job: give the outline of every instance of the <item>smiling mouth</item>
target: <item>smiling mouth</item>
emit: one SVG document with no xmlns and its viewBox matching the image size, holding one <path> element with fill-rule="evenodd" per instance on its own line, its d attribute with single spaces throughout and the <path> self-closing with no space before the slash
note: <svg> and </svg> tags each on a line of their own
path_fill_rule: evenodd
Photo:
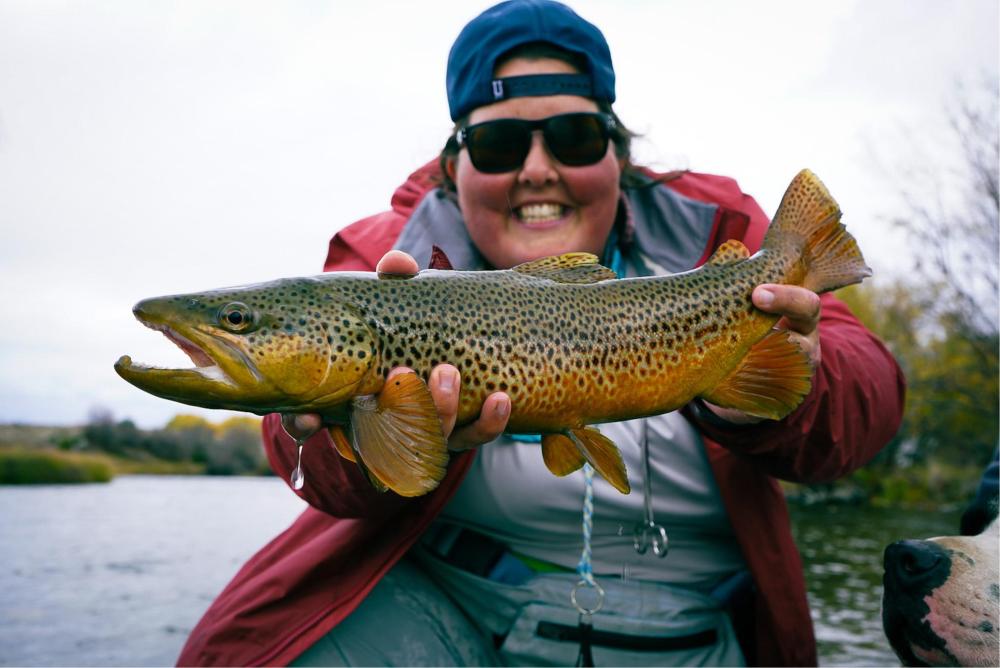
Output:
<svg viewBox="0 0 1000 668">
<path fill-rule="evenodd" d="M 515 208 L 513 212 L 518 221 L 528 226 L 543 226 L 560 221 L 568 214 L 569 208 L 563 205 L 555 203 L 537 203 L 523 205 Z"/>
</svg>

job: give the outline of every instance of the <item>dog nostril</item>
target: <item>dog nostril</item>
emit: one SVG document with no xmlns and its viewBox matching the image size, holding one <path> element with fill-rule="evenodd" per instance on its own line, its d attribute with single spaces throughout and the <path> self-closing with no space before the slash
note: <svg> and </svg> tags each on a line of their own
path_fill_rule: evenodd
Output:
<svg viewBox="0 0 1000 668">
<path fill-rule="evenodd" d="M 915 552 L 910 552 L 904 553 L 901 560 L 903 569 L 908 572 L 914 574 L 924 573 L 934 567 L 941 558 L 937 555 L 931 555 L 924 551 Z"/>
<path fill-rule="evenodd" d="M 932 542 L 916 540 L 900 541 L 889 546 L 886 550 L 885 558 L 887 568 L 895 567 L 896 572 L 905 579 L 913 579 L 932 572 L 946 559 L 947 555 L 944 549 Z"/>
</svg>

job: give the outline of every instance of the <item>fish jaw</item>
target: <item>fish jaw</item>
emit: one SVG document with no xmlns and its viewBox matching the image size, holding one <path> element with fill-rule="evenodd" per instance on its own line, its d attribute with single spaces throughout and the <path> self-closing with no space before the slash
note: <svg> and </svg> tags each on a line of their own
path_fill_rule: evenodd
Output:
<svg viewBox="0 0 1000 668">
<path fill-rule="evenodd" d="M 190 357 L 195 366 L 191 368 L 163 368 L 134 363 L 129 355 L 122 356 L 115 364 L 115 370 L 126 381 L 143 390 L 159 397 L 206 408 L 223 408 L 262 413 L 270 411 L 275 402 L 279 400 L 277 388 L 260 373 L 249 355 L 240 344 L 238 338 L 207 326 L 180 313 L 169 298 L 155 298 L 139 302 L 132 311 L 137 319 L 148 327 L 161 332 Z"/>
</svg>

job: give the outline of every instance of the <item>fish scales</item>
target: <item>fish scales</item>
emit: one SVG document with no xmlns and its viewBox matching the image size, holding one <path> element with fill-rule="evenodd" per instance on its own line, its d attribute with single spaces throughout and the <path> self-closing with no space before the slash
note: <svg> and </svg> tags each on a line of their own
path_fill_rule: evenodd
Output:
<svg viewBox="0 0 1000 668">
<path fill-rule="evenodd" d="M 318 412 L 340 427 L 330 431 L 340 453 L 362 465 L 375 485 L 407 496 L 427 493 L 443 476 L 448 452 L 425 381 L 437 364 L 451 363 L 461 372 L 458 424 L 474 421 L 489 393 L 502 390 L 512 398 L 508 431 L 542 433 L 547 465 L 560 476 L 589 461 L 620 490 L 627 491 L 627 476 L 616 447 L 587 426 L 678 409 L 696 397 L 774 420 L 793 410 L 809 390 L 811 374 L 807 359 L 787 337 L 770 333 L 778 317 L 753 308 L 750 293 L 761 282 L 803 285 L 819 292 L 860 280 L 870 273 L 854 241 L 839 222 L 839 209 L 816 177 L 805 171 L 793 180 L 759 252 L 752 256 L 738 240 L 724 243 L 702 268 L 670 276 L 617 279 L 591 255 L 579 253 L 534 261 L 509 270 L 477 272 L 431 270 L 407 277 L 344 272 L 143 301 L 134 310 L 141 321 L 164 332 L 191 355 L 198 369 L 170 370 L 141 367 L 125 356 L 115 367 L 125 379 L 159 396 L 202 406 L 283 413 Z M 388 371 L 401 365 L 413 369 L 416 377 L 385 382 Z M 568 449 L 555 442 L 560 435 L 573 442 Z"/>
</svg>

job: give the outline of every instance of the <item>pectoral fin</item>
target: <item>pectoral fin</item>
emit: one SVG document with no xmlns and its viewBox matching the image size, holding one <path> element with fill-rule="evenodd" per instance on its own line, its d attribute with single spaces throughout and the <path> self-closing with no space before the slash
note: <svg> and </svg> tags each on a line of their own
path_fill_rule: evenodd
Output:
<svg viewBox="0 0 1000 668">
<path fill-rule="evenodd" d="M 626 468 L 620 452 L 611 440 L 604 436 L 596 428 L 588 427 L 569 430 L 566 434 L 586 460 L 603 477 L 616 489 L 623 494 L 629 494 L 630 488 Z"/>
<path fill-rule="evenodd" d="M 542 451 L 543 459 L 548 469 L 556 476 L 563 477 L 581 468 L 586 461 L 581 451 L 568 436 L 558 433 L 542 435 Z"/>
<path fill-rule="evenodd" d="M 434 489 L 444 477 L 448 460 L 447 446 L 434 402 L 426 384 L 416 374 L 408 373 L 395 376 L 387 382 L 379 394 L 356 397 L 352 404 L 353 449 L 359 461 L 370 477 L 402 496 L 409 497 L 422 495 Z"/>
<path fill-rule="evenodd" d="M 336 424 L 327 428 L 335 448 L 342 457 L 352 462 L 358 462 L 350 443 L 341 427 Z"/>
<path fill-rule="evenodd" d="M 735 369 L 714 389 L 702 395 L 705 400 L 722 407 L 732 408 L 754 416 L 778 420 L 788 415 L 799 405 L 811 389 L 813 369 L 806 354 L 790 339 L 786 331 L 773 330 L 754 346 Z"/>
</svg>

